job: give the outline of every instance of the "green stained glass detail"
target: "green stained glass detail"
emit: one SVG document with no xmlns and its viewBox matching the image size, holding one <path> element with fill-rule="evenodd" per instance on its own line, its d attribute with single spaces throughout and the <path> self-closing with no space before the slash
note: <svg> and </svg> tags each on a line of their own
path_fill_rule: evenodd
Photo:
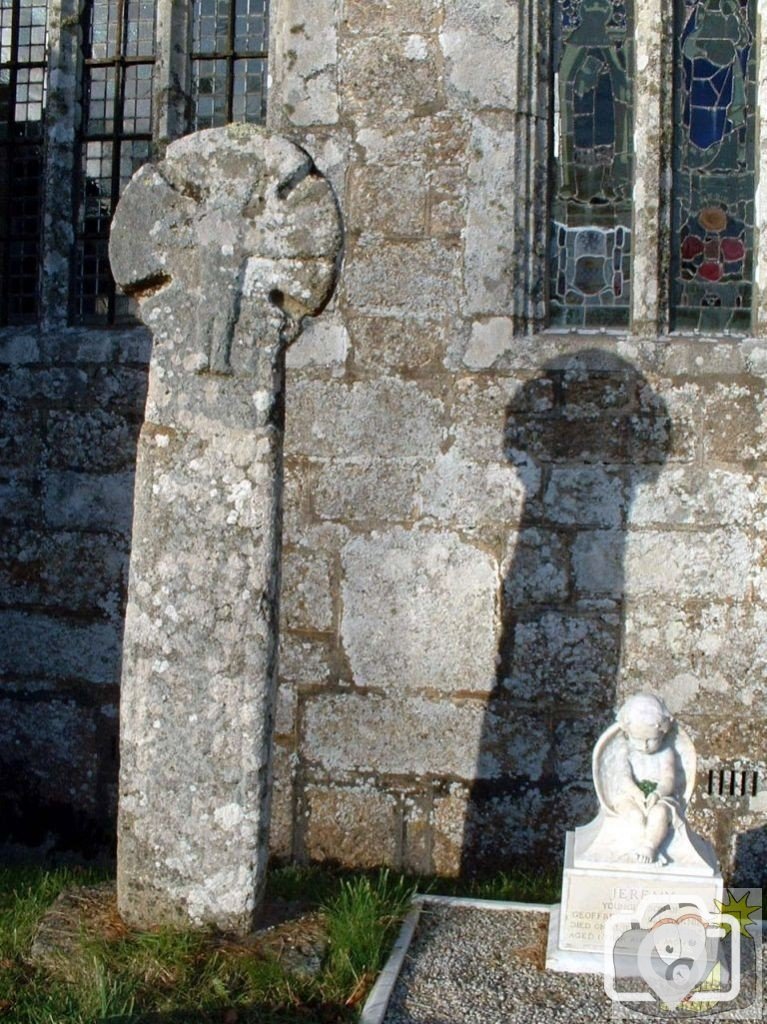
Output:
<svg viewBox="0 0 767 1024">
<path fill-rule="evenodd" d="M 630 292 L 633 84 L 633 8 L 631 0 L 554 0 L 555 136 L 555 173 L 552 203 L 550 302 L 551 323 L 570 327 L 625 326 L 628 322 Z"/>
<path fill-rule="evenodd" d="M 675 328 L 706 331 L 749 330 L 754 233 L 756 49 L 754 39 L 756 0 L 676 0 L 676 35 L 675 130 L 673 196 L 672 299 Z"/>
</svg>

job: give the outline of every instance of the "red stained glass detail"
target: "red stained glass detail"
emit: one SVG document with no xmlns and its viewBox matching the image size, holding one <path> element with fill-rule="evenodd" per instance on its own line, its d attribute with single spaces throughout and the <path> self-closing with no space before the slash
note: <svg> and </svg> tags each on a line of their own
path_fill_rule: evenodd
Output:
<svg viewBox="0 0 767 1024">
<path fill-rule="evenodd" d="M 724 238 L 721 242 L 721 251 L 724 258 L 727 262 L 737 262 L 743 260 L 745 256 L 745 247 L 742 241 L 736 238 Z"/>
<path fill-rule="evenodd" d="M 720 280 L 723 272 L 720 263 L 707 262 L 702 264 L 698 270 L 698 275 L 705 280 L 715 282 Z"/>
<path fill-rule="evenodd" d="M 694 235 L 688 235 L 683 241 L 681 246 L 682 258 L 685 260 L 691 260 L 700 255 L 703 251 L 704 247 L 701 239 Z"/>
</svg>

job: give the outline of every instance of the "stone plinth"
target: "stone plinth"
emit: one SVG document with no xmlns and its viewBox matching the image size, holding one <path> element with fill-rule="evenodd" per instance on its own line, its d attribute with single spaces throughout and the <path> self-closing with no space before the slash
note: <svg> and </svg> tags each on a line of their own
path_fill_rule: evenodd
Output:
<svg viewBox="0 0 767 1024">
<path fill-rule="evenodd" d="M 715 911 L 715 900 L 723 900 L 723 877 L 712 868 L 708 875 L 646 867 L 643 871 L 639 865 L 618 864 L 600 867 L 576 867 L 574 852 L 576 832 L 567 832 L 561 904 L 551 918 L 547 964 L 549 969 L 573 972 L 600 972 L 603 968 L 604 939 L 606 922 L 614 914 L 634 913 L 644 898 L 656 895 L 683 896 L 700 899 L 708 907 Z"/>
<path fill-rule="evenodd" d="M 128 186 L 114 217 L 110 253 L 115 278 L 125 291 L 138 297 L 142 317 L 154 333 L 146 416 L 138 448 L 132 551 L 122 673 L 120 798 L 118 836 L 118 898 L 121 915 L 133 925 L 181 924 L 247 932 L 261 899 L 267 850 L 275 679 L 281 513 L 284 350 L 298 333 L 304 316 L 319 312 L 332 291 L 341 236 L 339 216 L 331 190 L 305 153 L 288 141 L 251 126 L 235 125 L 194 134 L 170 145 L 163 163 L 143 167 Z"/>
</svg>

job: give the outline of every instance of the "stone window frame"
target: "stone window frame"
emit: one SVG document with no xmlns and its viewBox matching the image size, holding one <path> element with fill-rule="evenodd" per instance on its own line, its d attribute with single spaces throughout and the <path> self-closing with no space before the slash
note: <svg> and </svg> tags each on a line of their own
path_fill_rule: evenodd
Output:
<svg viewBox="0 0 767 1024">
<path fill-rule="evenodd" d="M 671 180 L 673 153 L 673 103 L 674 5 L 664 0 L 635 0 L 635 83 L 632 294 L 629 328 L 578 329 L 581 334 L 610 333 L 638 336 L 689 335 L 690 331 L 671 331 Z M 529 63 L 520 99 L 533 115 L 520 140 L 527 153 L 527 183 L 514 219 L 517 238 L 526 227 L 528 240 L 526 266 L 519 268 L 524 280 L 541 282 L 541 286 L 528 293 L 517 315 L 530 328 L 555 333 L 573 333 L 571 327 L 549 326 L 548 300 L 541 302 L 542 294 L 548 295 L 549 257 L 549 202 L 541 203 L 533 186 L 540 180 L 537 169 L 542 158 L 548 167 L 553 153 L 552 71 L 550 61 L 553 5 L 528 3 L 523 18 Z M 761 166 L 756 168 L 752 320 L 749 336 L 767 337 L 767 153 Z M 767 0 L 757 0 L 756 24 L 757 96 L 757 153 L 767 138 L 767 30 Z M 735 330 L 726 336 L 744 336 Z M 635 228 L 641 216 L 642 231 Z"/>
<path fill-rule="evenodd" d="M 75 241 L 75 189 L 61 187 L 62 182 L 74 182 L 78 171 L 81 117 L 81 87 L 84 65 L 81 19 L 83 0 L 49 0 L 48 31 L 48 83 L 46 113 L 43 129 L 44 151 L 42 228 L 41 232 L 38 327 L 46 332 L 68 326 L 92 330 L 123 329 L 131 324 L 95 325 L 78 324 L 72 317 L 71 300 L 72 257 Z M 153 116 L 151 159 L 161 158 L 168 144 L 191 130 L 192 93 L 192 4 L 165 0 L 156 0 L 155 52 L 152 94 Z M 8 325 L 0 328 L 5 333 L 24 329 L 23 325 Z"/>
</svg>

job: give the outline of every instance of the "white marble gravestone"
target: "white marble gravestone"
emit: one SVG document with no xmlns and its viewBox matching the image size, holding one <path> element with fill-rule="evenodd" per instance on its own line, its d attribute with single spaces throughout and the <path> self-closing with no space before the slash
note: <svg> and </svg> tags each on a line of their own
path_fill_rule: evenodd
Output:
<svg viewBox="0 0 767 1024">
<path fill-rule="evenodd" d="M 139 301 L 141 316 L 154 333 L 146 413 L 138 448 L 132 546 L 121 694 L 121 760 L 118 835 L 118 899 L 121 915 L 134 926 L 209 925 L 240 934 L 251 929 L 262 894 L 267 852 L 272 729 L 275 684 L 281 511 L 284 351 L 299 332 L 303 317 L 320 311 L 332 292 L 341 240 L 340 218 L 330 187 L 300 147 L 258 128 L 241 124 L 196 133 L 171 144 L 162 162 L 139 169 L 124 193 L 113 220 L 110 254 L 115 280 Z"/>
<path fill-rule="evenodd" d="M 654 896 L 677 896 L 700 900 L 714 911 L 714 900 L 722 899 L 723 883 L 713 848 L 686 825 L 685 811 L 695 784 L 696 756 L 692 740 L 657 697 L 643 693 L 628 699 L 619 711 L 617 722 L 604 731 L 593 752 L 593 777 L 601 810 L 591 823 L 567 833 L 561 905 L 551 915 L 547 968 L 571 972 L 602 970 L 605 924 L 613 914 L 635 912 L 642 900 Z"/>
</svg>

